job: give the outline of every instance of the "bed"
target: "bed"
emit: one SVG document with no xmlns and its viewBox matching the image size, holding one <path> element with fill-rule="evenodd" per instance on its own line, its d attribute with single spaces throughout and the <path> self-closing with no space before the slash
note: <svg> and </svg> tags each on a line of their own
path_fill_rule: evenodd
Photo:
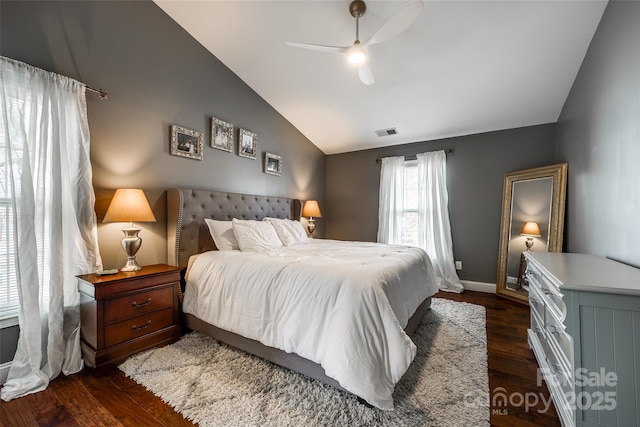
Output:
<svg viewBox="0 0 640 427">
<path fill-rule="evenodd" d="M 393 409 L 392 390 L 415 356 L 415 346 L 410 339 L 430 305 L 432 295 L 437 291 L 430 262 L 424 251 L 401 246 L 386 246 L 373 243 L 328 241 L 311 238 L 307 244 L 254 253 L 235 251 L 217 251 L 205 219 L 228 221 L 233 219 L 261 221 L 265 218 L 300 219 L 301 201 L 293 199 L 180 188 L 167 190 L 168 263 L 185 268 L 184 322 L 187 328 L 201 332 L 227 344 L 356 395 L 372 405 L 384 409 Z M 342 301 L 357 301 L 351 310 Z M 318 296 L 327 290 L 335 293 L 328 297 Z M 231 302 L 230 294 L 233 290 L 237 302 Z M 284 324 L 274 324 L 274 318 Z M 396 263 L 404 266 L 396 269 Z"/>
</svg>

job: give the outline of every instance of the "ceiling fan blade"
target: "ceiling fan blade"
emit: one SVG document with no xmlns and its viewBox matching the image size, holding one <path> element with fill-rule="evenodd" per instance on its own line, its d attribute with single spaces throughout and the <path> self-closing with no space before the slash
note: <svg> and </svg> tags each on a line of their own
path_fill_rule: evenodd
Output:
<svg viewBox="0 0 640 427">
<path fill-rule="evenodd" d="M 332 46 L 311 44 L 291 42 L 286 42 L 287 45 L 300 48 L 315 50 L 330 53 L 334 53 L 339 54 L 344 53 L 352 46 Z"/>
<path fill-rule="evenodd" d="M 371 45 L 381 43 L 392 39 L 400 34 L 408 28 L 418 17 L 424 5 L 421 0 L 417 0 L 398 14 L 385 23 L 364 45 Z"/>
<path fill-rule="evenodd" d="M 365 63 L 364 63 L 358 66 L 358 75 L 362 83 L 366 85 L 371 85 L 376 82 L 375 81 L 371 68 Z"/>
</svg>

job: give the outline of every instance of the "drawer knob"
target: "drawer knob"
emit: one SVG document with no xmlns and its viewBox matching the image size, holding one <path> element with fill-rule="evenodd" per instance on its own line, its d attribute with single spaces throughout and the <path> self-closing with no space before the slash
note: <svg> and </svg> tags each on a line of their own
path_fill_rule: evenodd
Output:
<svg viewBox="0 0 640 427">
<path fill-rule="evenodd" d="M 562 375 L 562 369 L 563 369 L 561 365 L 557 363 L 555 363 L 551 361 L 547 358 L 548 365 L 550 369 L 554 375 Z"/>
<path fill-rule="evenodd" d="M 558 330 L 557 329 L 554 325 L 548 323 L 545 325 L 547 330 L 552 334 L 558 334 Z"/>
<path fill-rule="evenodd" d="M 544 288 L 542 290 L 544 294 L 544 295 L 548 295 L 552 292 L 548 289 Z"/>
<path fill-rule="evenodd" d="M 145 306 L 149 304 L 151 301 L 152 300 L 150 296 L 144 303 L 138 303 L 135 301 L 133 301 L 131 305 L 134 307 L 136 307 L 140 308 Z"/>
<path fill-rule="evenodd" d="M 139 326 L 136 325 L 134 325 L 130 328 L 133 330 L 140 331 L 146 329 L 150 325 L 152 321 L 150 320 L 148 320 L 144 326 L 137 327 Z"/>
</svg>

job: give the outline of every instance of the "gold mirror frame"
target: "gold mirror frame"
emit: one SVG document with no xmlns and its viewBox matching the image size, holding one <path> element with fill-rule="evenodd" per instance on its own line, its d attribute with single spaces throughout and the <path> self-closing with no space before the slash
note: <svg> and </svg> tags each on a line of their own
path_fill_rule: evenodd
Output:
<svg viewBox="0 0 640 427">
<path fill-rule="evenodd" d="M 548 229 L 548 236 L 547 251 L 552 252 L 562 252 L 564 224 L 567 174 L 568 163 L 554 165 L 520 171 L 505 173 L 498 262 L 496 294 L 515 301 L 528 304 L 528 292 L 525 288 L 513 289 L 509 287 L 507 282 L 509 247 L 511 240 L 513 192 L 514 184 L 525 181 L 552 178 L 552 189 Z M 521 264 L 519 276 L 524 272 Z"/>
</svg>

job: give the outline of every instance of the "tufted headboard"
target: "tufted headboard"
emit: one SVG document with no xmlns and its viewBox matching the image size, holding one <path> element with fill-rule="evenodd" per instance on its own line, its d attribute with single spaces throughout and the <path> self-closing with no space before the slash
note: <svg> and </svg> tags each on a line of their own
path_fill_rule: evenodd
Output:
<svg viewBox="0 0 640 427">
<path fill-rule="evenodd" d="M 265 217 L 300 219 L 302 205 L 300 200 L 280 197 L 262 196 L 194 189 L 178 188 L 167 189 L 167 224 L 168 264 L 185 267 L 190 256 L 199 253 L 216 249 L 204 219 L 231 220 L 231 218 L 261 220 Z"/>
</svg>

